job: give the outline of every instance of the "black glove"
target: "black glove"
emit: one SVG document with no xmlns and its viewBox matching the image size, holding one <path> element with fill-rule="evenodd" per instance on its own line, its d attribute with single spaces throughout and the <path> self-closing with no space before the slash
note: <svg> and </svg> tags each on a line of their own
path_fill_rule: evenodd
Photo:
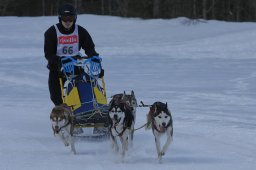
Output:
<svg viewBox="0 0 256 170">
<path fill-rule="evenodd" d="M 48 59 L 48 66 L 46 66 L 50 69 L 58 69 L 59 68 L 60 58 L 59 56 L 55 55 L 51 55 Z"/>
</svg>

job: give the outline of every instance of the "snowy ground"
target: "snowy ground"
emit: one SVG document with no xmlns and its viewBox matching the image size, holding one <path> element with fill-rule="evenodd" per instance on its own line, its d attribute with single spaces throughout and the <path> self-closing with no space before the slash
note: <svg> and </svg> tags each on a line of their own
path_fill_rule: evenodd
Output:
<svg viewBox="0 0 256 170">
<path fill-rule="evenodd" d="M 95 42 L 96 48 L 103 58 L 108 96 L 121 92 L 134 90 L 138 101 L 143 100 L 147 105 L 159 100 L 168 103 L 174 119 L 174 140 L 164 158 L 162 165 L 157 162 L 154 140 L 152 133 L 143 129 L 136 131 L 134 145 L 129 151 L 124 163 L 120 163 L 119 158 L 113 154 L 109 141 L 98 142 L 80 141 L 76 143 L 78 155 L 72 155 L 69 149 L 53 136 L 49 119 L 49 113 L 53 106 L 49 99 L 49 95 L 47 86 L 48 72 L 43 52 L 43 34 L 48 27 L 57 22 L 57 17 L 35 17 L 31 18 L 9 17 L 0 17 L 0 53 L 1 57 L 0 68 L 0 106 L 1 110 L 0 129 L 0 170 L 60 170 L 64 169 L 71 170 L 85 169 L 92 170 L 110 169 L 115 170 L 142 169 L 153 170 L 157 169 L 172 170 L 251 170 L 256 168 L 256 116 L 255 112 L 256 108 L 256 23 L 233 23 L 214 21 L 192 25 L 185 25 L 181 23 L 186 19 L 182 18 L 170 20 L 146 20 L 88 15 L 80 15 L 77 22 L 88 29 Z M 138 108 L 136 128 L 145 123 L 148 108 Z"/>
</svg>

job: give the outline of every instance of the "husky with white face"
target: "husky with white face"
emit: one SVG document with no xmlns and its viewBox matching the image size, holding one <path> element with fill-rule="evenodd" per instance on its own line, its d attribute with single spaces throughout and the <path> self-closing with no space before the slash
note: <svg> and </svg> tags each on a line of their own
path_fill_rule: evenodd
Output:
<svg viewBox="0 0 256 170">
<path fill-rule="evenodd" d="M 126 92 L 113 95 L 112 98 L 111 102 L 115 102 L 116 104 L 121 103 L 125 103 L 130 106 L 130 107 L 132 111 L 133 119 L 134 121 L 132 123 L 129 134 L 130 145 L 132 145 L 133 140 L 134 136 L 134 128 L 136 117 L 136 109 L 138 106 L 134 91 L 132 89 L 131 94 L 126 94 Z"/>
<path fill-rule="evenodd" d="M 109 113 L 109 122 L 110 126 L 109 127 L 112 144 L 112 147 L 116 153 L 117 152 L 119 151 L 119 147 L 117 142 L 117 138 L 119 138 L 121 142 L 122 146 L 122 150 L 121 154 L 123 159 L 125 155 L 125 153 L 128 149 L 128 142 L 129 134 L 134 118 L 132 113 L 132 109 L 130 107 L 127 103 L 116 103 L 112 101 L 110 102 Z"/>
<path fill-rule="evenodd" d="M 148 124 L 150 124 L 152 128 L 152 131 L 155 137 L 155 141 L 157 153 L 159 161 L 160 163 L 162 160 L 162 156 L 165 155 L 166 152 L 168 148 L 172 141 L 173 137 L 173 122 L 172 118 L 171 113 L 168 108 L 167 103 L 165 104 L 161 102 L 155 102 L 150 108 L 150 110 L 147 116 L 148 120 Z M 161 149 L 160 142 L 160 138 L 164 133 L 167 137 L 167 139 L 165 143 Z"/>
<path fill-rule="evenodd" d="M 76 153 L 72 135 L 73 131 L 72 118 L 71 119 L 72 112 L 70 108 L 67 105 L 63 104 L 61 105 L 55 106 L 52 110 L 50 114 L 50 118 L 54 135 L 58 136 L 64 144 L 66 146 L 71 146 L 71 150 L 75 155 Z"/>
</svg>

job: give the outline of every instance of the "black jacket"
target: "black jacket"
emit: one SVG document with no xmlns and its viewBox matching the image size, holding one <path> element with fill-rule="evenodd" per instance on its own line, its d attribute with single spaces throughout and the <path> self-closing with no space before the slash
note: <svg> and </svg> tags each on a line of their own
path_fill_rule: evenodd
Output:
<svg viewBox="0 0 256 170">
<path fill-rule="evenodd" d="M 52 26 L 45 32 L 44 37 L 44 49 L 45 57 L 48 61 L 48 65 L 47 67 L 51 70 L 56 70 L 58 67 L 59 56 L 56 56 L 57 46 L 57 34 L 54 26 Z M 89 57 L 96 56 L 94 55 L 98 55 L 98 54 L 95 50 L 95 46 L 92 39 L 90 35 L 85 28 L 82 27 L 78 25 L 79 43 L 79 51 L 81 48 L 85 50 L 85 54 Z M 74 31 L 75 27 L 75 24 L 73 25 L 71 30 L 67 31 L 59 22 L 57 25 L 57 26 L 59 30 L 62 34 L 70 34 Z"/>
</svg>

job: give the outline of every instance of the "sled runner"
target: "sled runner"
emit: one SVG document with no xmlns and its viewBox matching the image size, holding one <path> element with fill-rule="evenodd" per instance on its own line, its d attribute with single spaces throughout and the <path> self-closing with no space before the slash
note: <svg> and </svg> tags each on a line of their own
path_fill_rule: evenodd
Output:
<svg viewBox="0 0 256 170">
<path fill-rule="evenodd" d="M 104 78 L 104 71 L 101 65 L 101 58 L 97 56 L 91 58 L 87 58 L 78 56 L 70 57 L 65 56 L 60 58 L 60 71 L 61 75 L 59 80 L 60 80 L 62 95 L 63 102 L 72 108 L 73 113 L 73 117 L 74 135 L 79 134 L 79 136 L 83 136 L 83 130 L 80 128 L 93 127 L 98 129 L 97 133 L 102 129 L 101 133 L 107 133 L 106 128 L 108 125 L 108 108 Z M 75 129 L 79 127 L 79 130 Z"/>
</svg>

